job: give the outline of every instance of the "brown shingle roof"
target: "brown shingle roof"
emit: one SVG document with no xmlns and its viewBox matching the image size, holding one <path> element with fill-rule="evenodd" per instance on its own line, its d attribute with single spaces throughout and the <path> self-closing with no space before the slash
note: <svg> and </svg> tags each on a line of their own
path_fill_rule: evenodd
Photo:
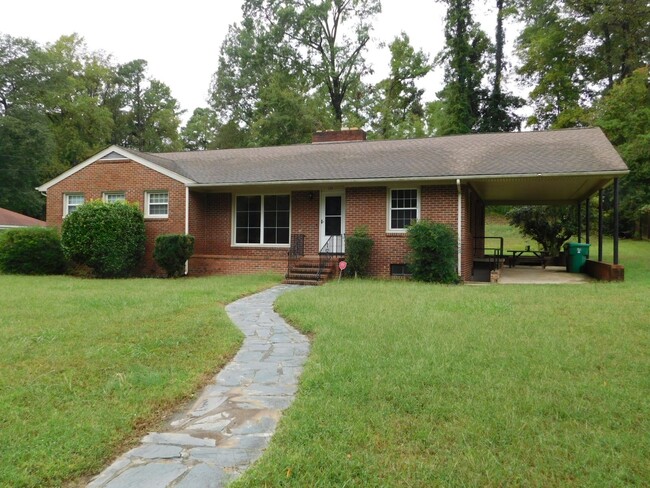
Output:
<svg viewBox="0 0 650 488">
<path fill-rule="evenodd" d="M 14 212 L 4 208 L 0 208 L 0 227 L 19 227 L 42 226 L 46 226 L 46 222 Z"/>
<path fill-rule="evenodd" d="M 628 168 L 599 128 L 587 128 L 537 132 L 477 134 L 404 140 L 351 142 L 189 152 L 160 153 L 156 154 L 130 151 L 152 162 L 202 184 L 246 184 L 300 181 L 398 179 L 421 178 L 492 177 L 506 175 L 552 175 L 597 173 L 601 174 L 626 172 Z"/>
</svg>

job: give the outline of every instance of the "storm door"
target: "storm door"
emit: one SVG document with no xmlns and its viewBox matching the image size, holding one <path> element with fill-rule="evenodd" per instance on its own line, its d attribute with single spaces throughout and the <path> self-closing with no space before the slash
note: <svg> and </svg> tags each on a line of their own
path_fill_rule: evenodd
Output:
<svg viewBox="0 0 650 488">
<path fill-rule="evenodd" d="M 333 193 L 321 192 L 320 213 L 320 246 L 321 250 L 329 240 L 330 246 L 330 251 L 334 251 L 340 253 L 344 252 L 344 242 L 342 237 L 345 231 L 345 198 L 343 192 Z"/>
</svg>

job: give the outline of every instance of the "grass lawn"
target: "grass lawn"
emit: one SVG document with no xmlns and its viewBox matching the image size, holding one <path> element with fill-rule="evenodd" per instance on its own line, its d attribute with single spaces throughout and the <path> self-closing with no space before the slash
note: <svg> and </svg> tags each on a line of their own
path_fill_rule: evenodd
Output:
<svg viewBox="0 0 650 488">
<path fill-rule="evenodd" d="M 197 278 L 173 280 L 138 279 L 126 280 L 87 280 L 65 277 L 28 277 L 0 275 L 0 405 L 0 486 L 58 486 L 79 476 L 95 473 L 148 429 L 154 428 L 164 415 L 193 393 L 237 351 L 242 339 L 240 332 L 229 322 L 222 305 L 279 282 L 276 275 Z"/>
<path fill-rule="evenodd" d="M 234 486 L 647 486 L 650 482 L 650 242 L 621 241 L 621 261 L 626 267 L 626 283 L 597 283 L 581 285 L 443 286 L 404 282 L 348 280 L 286 294 L 277 301 L 277 309 L 302 331 L 313 333 L 312 352 L 305 369 L 297 399 L 284 416 L 265 456 Z M 609 241 L 604 255 L 612 255 Z"/>
</svg>

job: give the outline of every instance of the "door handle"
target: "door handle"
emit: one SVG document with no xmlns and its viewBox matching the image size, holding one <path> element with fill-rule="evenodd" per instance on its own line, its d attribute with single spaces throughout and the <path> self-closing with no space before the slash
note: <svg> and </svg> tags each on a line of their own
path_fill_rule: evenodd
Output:
<svg viewBox="0 0 650 488">
<path fill-rule="evenodd" d="M 320 223 L 323 224 L 324 222 L 324 221 L 322 218 Z"/>
</svg>

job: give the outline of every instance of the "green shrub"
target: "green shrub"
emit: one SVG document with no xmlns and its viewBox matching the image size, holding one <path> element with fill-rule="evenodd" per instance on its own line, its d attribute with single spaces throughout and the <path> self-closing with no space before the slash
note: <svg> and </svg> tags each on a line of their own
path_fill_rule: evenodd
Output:
<svg viewBox="0 0 650 488">
<path fill-rule="evenodd" d="M 569 206 L 519 206 L 511 209 L 506 215 L 511 226 L 518 228 L 522 234 L 533 239 L 541 245 L 544 250 L 554 257 L 559 255 L 563 245 L 573 235 L 577 234 L 578 228 L 575 207 Z"/>
<path fill-rule="evenodd" d="M 346 238 L 346 258 L 350 268 L 350 272 L 354 274 L 356 278 L 359 275 L 363 276 L 367 274 L 368 269 L 371 256 L 371 252 L 375 242 L 369 236 L 367 226 L 360 226 L 354 229 L 354 234 Z"/>
<path fill-rule="evenodd" d="M 57 229 L 38 227 L 30 228 L 11 229 L 0 233 L 0 271 L 13 274 L 60 274 L 66 271 L 66 263 Z"/>
<path fill-rule="evenodd" d="M 123 277 L 132 274 L 140 262 L 144 254 L 146 237 L 145 232 L 144 217 L 137 205 L 124 202 L 107 203 L 97 200 L 83 204 L 64 219 L 62 227 L 62 242 L 63 250 L 67 258 L 79 264 L 89 266 L 98 277 Z"/>
<path fill-rule="evenodd" d="M 447 225 L 422 220 L 408 227 L 407 240 L 412 252 L 408 256 L 410 270 L 414 279 L 427 282 L 450 283 L 458 283 L 458 278 L 456 269 L 457 261 L 457 245 L 455 232 Z"/>
<path fill-rule="evenodd" d="M 166 271 L 168 277 L 173 277 L 181 275 L 184 271 L 185 262 L 191 257 L 194 251 L 194 236 L 183 234 L 171 234 L 167 235 L 161 235 L 156 238 L 154 252 L 153 256 L 157 264 Z"/>
</svg>

